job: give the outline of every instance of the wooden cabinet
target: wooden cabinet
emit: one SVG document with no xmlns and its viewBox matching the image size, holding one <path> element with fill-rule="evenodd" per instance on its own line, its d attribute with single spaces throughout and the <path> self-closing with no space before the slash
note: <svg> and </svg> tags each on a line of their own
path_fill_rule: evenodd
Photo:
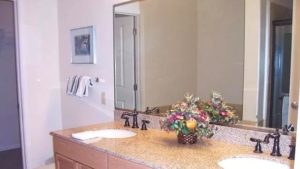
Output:
<svg viewBox="0 0 300 169">
<path fill-rule="evenodd" d="M 81 164 L 80 163 L 70 159 L 66 157 L 64 157 L 58 154 L 55 155 L 56 167 L 58 169 L 92 169 L 91 167 Z"/>
<path fill-rule="evenodd" d="M 78 167 L 77 168 L 77 164 L 76 162 L 72 160 L 57 154 L 55 155 L 56 167 L 58 169 L 77 169 Z"/>
<path fill-rule="evenodd" d="M 130 162 L 130 161 L 115 157 L 111 155 L 108 155 L 108 169 L 151 169 L 147 167 L 133 162 Z"/>
<path fill-rule="evenodd" d="M 107 169 L 107 154 L 103 152 L 99 151 L 96 150 L 90 147 L 79 144 L 68 140 L 56 137 L 55 136 L 53 140 L 54 150 L 55 154 L 64 156 L 77 162 L 81 164 L 85 165 L 83 169 L 87 169 L 91 168 L 92 169 Z M 82 166 L 78 166 L 81 167 L 80 169 L 82 168 Z M 89 168 L 86 168 L 88 166 Z"/>
<path fill-rule="evenodd" d="M 56 169 L 151 169 L 147 167 L 130 161 L 129 161 L 116 157 L 112 155 L 107 155 L 107 153 L 97 150 L 91 147 L 65 139 L 58 137 L 53 136 L 53 144 L 55 156 Z"/>
<path fill-rule="evenodd" d="M 78 169 L 93 169 L 91 167 L 81 164 L 79 164 L 78 167 Z"/>
</svg>

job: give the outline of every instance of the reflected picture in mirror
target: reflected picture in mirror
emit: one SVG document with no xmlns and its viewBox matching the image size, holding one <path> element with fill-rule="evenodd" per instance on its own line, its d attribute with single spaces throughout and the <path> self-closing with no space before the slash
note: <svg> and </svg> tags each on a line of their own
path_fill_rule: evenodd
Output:
<svg viewBox="0 0 300 169">
<path fill-rule="evenodd" d="M 169 109 L 172 104 L 179 102 L 186 93 L 190 93 L 200 97 L 202 101 L 208 101 L 211 97 L 211 93 L 215 91 L 220 93 L 227 104 L 235 109 L 241 124 L 246 125 L 281 128 L 285 125 L 296 124 L 296 113 L 290 105 L 291 86 L 299 79 L 291 75 L 293 67 L 292 46 L 292 34 L 293 0 L 265 0 L 258 2 L 243 0 L 212 0 L 208 1 L 200 0 L 141 0 L 114 6 L 114 44 L 115 78 L 115 108 L 121 110 L 134 110 L 145 113 L 161 116 Z"/>
</svg>

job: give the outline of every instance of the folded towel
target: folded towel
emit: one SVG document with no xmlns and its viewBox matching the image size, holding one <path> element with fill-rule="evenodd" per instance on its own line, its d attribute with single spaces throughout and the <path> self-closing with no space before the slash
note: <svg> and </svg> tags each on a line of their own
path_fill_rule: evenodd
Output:
<svg viewBox="0 0 300 169">
<path fill-rule="evenodd" d="M 75 76 L 74 81 L 72 86 L 72 90 L 71 91 L 72 95 L 76 95 L 77 89 L 78 91 L 79 82 L 81 78 L 81 76 Z"/>
<path fill-rule="evenodd" d="M 88 89 L 89 87 L 93 87 L 93 84 L 91 80 L 91 77 L 85 76 L 81 76 L 78 80 L 78 88 L 77 86 L 76 96 L 83 97 L 83 96 L 87 97 L 88 95 Z"/>
<path fill-rule="evenodd" d="M 72 93 L 73 88 L 75 80 L 77 77 L 78 76 L 72 76 L 74 77 L 69 77 L 68 79 L 66 92 L 68 95 L 72 95 L 75 93 Z"/>
<path fill-rule="evenodd" d="M 72 136 L 74 138 L 81 140 L 86 140 L 96 138 L 100 137 L 99 136 L 95 131 L 84 131 L 86 132 L 77 133 L 73 133 Z"/>
</svg>

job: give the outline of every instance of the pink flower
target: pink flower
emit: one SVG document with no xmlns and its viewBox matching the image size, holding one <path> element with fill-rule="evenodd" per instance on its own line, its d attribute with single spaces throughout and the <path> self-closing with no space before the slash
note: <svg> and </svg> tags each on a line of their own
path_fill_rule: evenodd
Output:
<svg viewBox="0 0 300 169">
<path fill-rule="evenodd" d="M 183 120 L 183 116 L 178 115 L 174 116 L 177 118 L 175 119 Z"/>
<path fill-rule="evenodd" d="M 199 115 L 199 120 L 202 121 L 207 121 L 208 119 L 208 117 L 206 113 L 205 112 L 201 112 Z"/>
<path fill-rule="evenodd" d="M 227 116 L 228 113 L 224 111 L 220 113 L 222 116 Z"/>
</svg>

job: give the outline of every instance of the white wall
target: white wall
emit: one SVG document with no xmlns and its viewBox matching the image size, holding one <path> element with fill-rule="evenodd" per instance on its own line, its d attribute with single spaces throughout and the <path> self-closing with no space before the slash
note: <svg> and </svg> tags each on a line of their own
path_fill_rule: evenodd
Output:
<svg viewBox="0 0 300 169">
<path fill-rule="evenodd" d="M 92 0 L 88 1 L 82 0 L 77 0 L 75 4 L 73 0 L 58 0 L 59 43 L 60 51 L 60 74 L 62 106 L 62 117 L 63 127 L 66 128 L 80 126 L 89 124 L 109 121 L 113 121 L 114 101 L 114 85 L 113 52 L 113 4 L 123 0 L 117 0 L 113 1 L 109 0 Z M 94 25 L 96 34 L 95 46 L 96 50 L 96 57 L 97 63 L 92 65 L 82 65 L 70 64 L 71 51 L 70 40 L 70 29 L 82 27 Z M 72 97 L 65 94 L 67 78 L 74 75 L 83 75 L 100 78 L 102 82 L 96 84 L 94 88 L 91 89 L 89 97 L 84 98 Z"/>
<path fill-rule="evenodd" d="M 0 60 L 0 75 L 1 79 L 0 86 L 0 151 L 5 150 L 12 149 L 20 147 L 20 131 L 19 122 L 18 105 L 16 68 L 15 38 L 14 33 L 14 18 L 13 13 L 14 7 L 12 2 L 6 1 L 0 1 Z"/>
<path fill-rule="evenodd" d="M 51 131 L 61 129 L 61 110 L 59 71 L 58 35 L 57 8 L 57 0 L 19 0 L 18 2 L 19 34 L 20 66 L 22 90 L 23 114 L 25 140 L 25 146 L 27 162 L 27 168 L 32 169 L 40 166 L 44 164 L 46 160 L 53 156 L 52 147 L 52 139 L 49 133 Z"/>
<path fill-rule="evenodd" d="M 48 132 L 62 128 L 62 117 L 65 127 L 76 126 L 93 123 L 98 123 L 104 121 L 113 120 L 114 99 L 113 70 L 113 4 L 125 1 L 123 0 L 113 0 L 89 1 L 88 6 L 86 1 L 82 0 L 75 2 L 71 0 L 59 0 L 58 4 L 56 0 L 18 0 L 19 37 L 20 66 L 22 89 L 23 115 L 26 153 L 28 169 L 36 168 L 44 164 L 44 162 L 53 156 L 52 145 L 52 140 Z M 70 56 L 69 43 L 70 45 L 69 32 L 69 27 L 76 27 L 85 26 L 85 24 L 92 24 L 96 26 L 97 40 L 96 38 L 97 65 L 69 65 Z M 98 86 L 91 92 L 92 96 L 85 100 L 73 99 L 68 98 L 64 95 L 66 79 L 69 75 L 80 74 L 88 75 L 95 75 L 106 80 L 106 82 Z M 62 82 L 62 88 L 60 91 L 60 82 Z M 58 38 L 59 32 L 62 37 Z M 61 109 L 61 104 L 64 105 Z M 60 26 L 58 29 L 58 22 Z"/>
</svg>

